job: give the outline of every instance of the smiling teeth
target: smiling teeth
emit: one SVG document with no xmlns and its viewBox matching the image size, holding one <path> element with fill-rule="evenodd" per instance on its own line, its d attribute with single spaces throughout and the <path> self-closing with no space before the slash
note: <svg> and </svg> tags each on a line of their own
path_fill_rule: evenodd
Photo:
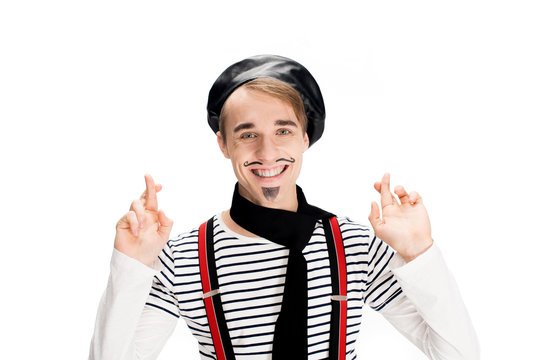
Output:
<svg viewBox="0 0 539 360">
<path fill-rule="evenodd" d="M 278 168 L 270 170 L 252 170 L 252 172 L 256 175 L 260 177 L 272 177 L 281 174 L 285 169 L 285 167 L 281 167 L 283 168 Z"/>
</svg>

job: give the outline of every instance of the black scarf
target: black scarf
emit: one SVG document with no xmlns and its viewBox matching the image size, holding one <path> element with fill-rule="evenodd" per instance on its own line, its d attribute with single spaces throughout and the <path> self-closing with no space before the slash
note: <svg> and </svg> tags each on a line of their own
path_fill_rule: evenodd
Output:
<svg viewBox="0 0 539 360">
<path fill-rule="evenodd" d="M 291 359 L 296 360 L 306 360 L 308 355 L 307 328 L 307 265 L 302 251 L 311 238 L 317 220 L 332 217 L 332 214 L 308 204 L 300 187 L 296 185 L 298 205 L 297 212 L 263 207 L 252 203 L 239 194 L 238 185 L 236 183 L 230 214 L 232 219 L 243 228 L 259 236 L 289 248 L 289 254 L 281 312 L 277 320 L 274 336 L 272 358 L 279 360 Z"/>
</svg>

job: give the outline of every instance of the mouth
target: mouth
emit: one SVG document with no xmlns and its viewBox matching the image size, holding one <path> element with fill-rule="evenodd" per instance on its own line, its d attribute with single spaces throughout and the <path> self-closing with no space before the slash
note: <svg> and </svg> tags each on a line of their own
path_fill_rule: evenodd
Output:
<svg viewBox="0 0 539 360">
<path fill-rule="evenodd" d="M 271 169 L 252 169 L 251 171 L 255 176 L 266 179 L 276 178 L 286 171 L 289 166 L 290 165 L 284 165 Z"/>
</svg>

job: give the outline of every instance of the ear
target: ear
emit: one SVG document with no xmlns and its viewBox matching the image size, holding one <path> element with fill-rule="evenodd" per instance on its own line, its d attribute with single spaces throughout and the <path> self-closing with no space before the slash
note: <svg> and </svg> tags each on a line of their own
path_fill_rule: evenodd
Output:
<svg viewBox="0 0 539 360">
<path fill-rule="evenodd" d="M 227 146 L 219 130 L 216 134 L 217 136 L 217 141 L 221 151 L 223 154 L 225 158 L 230 159 L 230 157 L 228 151 Z"/>
<path fill-rule="evenodd" d="M 303 140 L 304 142 L 304 147 L 303 151 L 306 151 L 309 147 L 309 138 L 306 132 L 305 131 Z"/>
</svg>

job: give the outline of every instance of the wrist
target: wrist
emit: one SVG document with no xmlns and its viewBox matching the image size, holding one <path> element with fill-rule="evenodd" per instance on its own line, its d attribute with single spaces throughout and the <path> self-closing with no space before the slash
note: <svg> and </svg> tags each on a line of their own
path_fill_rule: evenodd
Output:
<svg viewBox="0 0 539 360">
<path fill-rule="evenodd" d="M 422 241 L 420 245 L 416 243 L 416 246 L 405 253 L 399 253 L 399 254 L 407 264 L 408 263 L 410 262 L 421 255 L 429 250 L 432 246 L 434 242 L 432 238 L 429 238 L 428 240 Z"/>
</svg>

